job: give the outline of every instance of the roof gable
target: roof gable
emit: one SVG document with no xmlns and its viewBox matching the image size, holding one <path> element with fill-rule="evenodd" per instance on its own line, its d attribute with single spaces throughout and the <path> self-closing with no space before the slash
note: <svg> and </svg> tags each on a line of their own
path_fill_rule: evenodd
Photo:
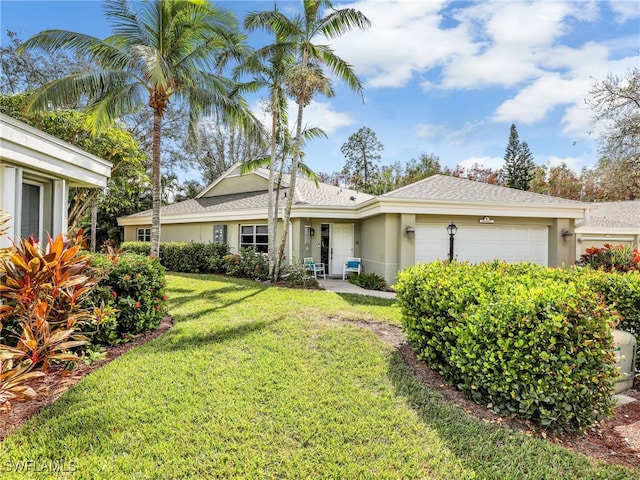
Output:
<svg viewBox="0 0 640 480">
<path fill-rule="evenodd" d="M 268 189 L 268 179 L 254 171 L 246 174 L 242 174 L 242 163 L 237 163 L 229 169 L 203 190 L 196 198 L 211 197 L 221 195 L 225 195 L 260 191 Z"/>
</svg>

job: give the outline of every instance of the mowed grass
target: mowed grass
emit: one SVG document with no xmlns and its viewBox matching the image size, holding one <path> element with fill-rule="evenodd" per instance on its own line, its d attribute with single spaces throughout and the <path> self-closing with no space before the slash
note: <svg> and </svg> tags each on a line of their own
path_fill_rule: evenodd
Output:
<svg viewBox="0 0 640 480">
<path fill-rule="evenodd" d="M 0 444 L 0 478 L 155 479 L 211 478 L 256 479 L 418 479 L 619 479 L 640 478 L 639 471 L 607 465 L 539 440 L 473 419 L 418 382 L 396 354 L 372 332 L 347 322 L 328 321 L 331 317 L 399 323 L 399 311 L 392 301 L 327 292 L 268 288 L 257 283 L 200 275 L 169 275 L 169 308 L 177 324 L 164 336 L 132 350 L 86 378 Z M 40 467 L 47 462 L 64 468 L 53 474 Z M 38 468 L 23 471 L 30 460 Z"/>
</svg>

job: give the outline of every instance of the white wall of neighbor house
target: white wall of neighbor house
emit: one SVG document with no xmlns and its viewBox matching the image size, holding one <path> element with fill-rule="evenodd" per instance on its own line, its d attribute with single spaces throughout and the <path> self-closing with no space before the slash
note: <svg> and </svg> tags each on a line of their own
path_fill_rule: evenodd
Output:
<svg viewBox="0 0 640 480">
<path fill-rule="evenodd" d="M 40 240 L 46 240 L 47 236 L 54 237 L 61 233 L 67 233 L 67 222 L 68 186 L 66 180 L 53 178 L 43 173 L 19 166 L 10 164 L 0 159 L 0 208 L 10 219 L 6 237 L 0 239 L 0 245 L 7 247 L 10 243 L 10 239 L 22 238 L 31 235 Z"/>
<path fill-rule="evenodd" d="M 33 235 L 45 241 L 48 235 L 54 237 L 68 232 L 68 188 L 74 186 L 104 188 L 111 173 L 112 164 L 81 149 L 4 114 L 0 114 L 0 209 L 10 216 L 8 235 L 0 239 L 0 246 L 10 245 L 11 239 Z"/>
</svg>

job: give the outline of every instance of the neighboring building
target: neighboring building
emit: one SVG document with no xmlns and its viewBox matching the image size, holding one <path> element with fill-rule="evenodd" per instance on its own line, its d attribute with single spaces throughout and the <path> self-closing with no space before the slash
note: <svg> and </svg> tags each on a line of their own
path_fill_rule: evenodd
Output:
<svg viewBox="0 0 640 480">
<path fill-rule="evenodd" d="M 356 191 L 324 184 L 318 186 L 306 179 L 298 178 L 289 231 L 288 258 L 297 261 L 309 256 L 328 265 L 330 275 L 341 276 L 346 257 L 361 257 L 364 272 L 375 272 L 391 283 L 399 270 L 416 263 L 448 258 L 449 249 L 448 225 L 452 222 L 457 226 L 454 247 L 455 259 L 477 262 L 498 258 L 507 261 L 528 261 L 551 266 L 574 263 L 576 252 L 574 229 L 576 220 L 584 218 L 588 204 L 442 175 L 437 175 L 377 197 Z M 225 242 L 236 252 L 242 247 L 253 247 L 260 251 L 267 251 L 267 199 L 268 171 L 260 169 L 242 176 L 237 164 L 205 189 L 197 198 L 163 207 L 161 213 L 161 241 Z M 151 210 L 117 219 L 124 228 L 126 241 L 150 240 Z M 286 184 L 281 192 L 281 207 L 289 191 Z"/>
<path fill-rule="evenodd" d="M 39 239 L 46 239 L 47 234 L 54 237 L 61 233 L 67 233 L 68 187 L 89 187 L 104 188 L 110 175 L 112 163 L 90 154 L 68 143 L 3 114 L 0 114 L 0 209 L 10 216 L 8 236 L 0 240 L 0 245 L 7 246 L 12 238 L 18 237 L 25 238 L 31 235 Z"/>
<path fill-rule="evenodd" d="M 578 258 L 589 247 L 601 247 L 605 244 L 618 245 L 630 245 L 636 248 L 640 248 L 640 200 L 629 201 L 607 202 L 589 204 L 590 208 L 586 218 L 576 223 L 577 249 L 576 254 Z"/>
</svg>

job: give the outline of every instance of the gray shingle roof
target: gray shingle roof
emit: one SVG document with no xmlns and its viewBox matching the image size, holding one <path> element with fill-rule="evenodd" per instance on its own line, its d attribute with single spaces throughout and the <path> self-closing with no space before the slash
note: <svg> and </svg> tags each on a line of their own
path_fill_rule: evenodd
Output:
<svg viewBox="0 0 640 480">
<path fill-rule="evenodd" d="M 191 199 L 173 204 L 161 207 L 161 215 L 174 215 L 233 210 L 267 207 L 267 191 L 259 191 L 257 192 L 249 192 Z M 151 215 L 151 210 L 146 210 L 127 217 L 143 217 Z"/>
<path fill-rule="evenodd" d="M 584 203 L 505 187 L 444 175 L 435 175 L 385 194 L 380 198 L 415 199 L 441 201 L 449 201 L 479 203 L 499 203 L 503 204 L 514 203 L 561 205 L 584 205 Z"/>
<path fill-rule="evenodd" d="M 588 218 L 577 223 L 577 227 L 594 228 L 627 228 L 640 230 L 640 199 L 633 201 L 605 202 L 591 204 L 594 207 L 590 211 Z"/>
<path fill-rule="evenodd" d="M 268 208 L 268 192 L 264 190 L 243 193 L 219 195 L 188 200 L 161 207 L 161 216 L 180 215 L 233 210 Z M 365 193 L 321 183 L 316 187 L 315 183 L 305 178 L 297 178 L 296 183 L 296 196 L 294 200 L 294 205 L 309 205 L 333 207 L 338 206 L 356 206 L 374 197 Z M 127 217 L 146 217 L 151 215 L 151 210 L 146 210 Z M 286 187 L 281 190 L 288 195 L 288 176 L 284 177 L 283 182 Z M 268 171 L 259 169 L 256 173 L 268 177 Z"/>
<path fill-rule="evenodd" d="M 320 188 L 316 187 L 315 183 L 305 178 L 297 178 L 296 183 L 296 191 L 295 204 L 299 204 L 326 206 L 356 206 L 373 198 L 375 196 L 353 190 L 321 183 L 319 184 Z"/>
</svg>

